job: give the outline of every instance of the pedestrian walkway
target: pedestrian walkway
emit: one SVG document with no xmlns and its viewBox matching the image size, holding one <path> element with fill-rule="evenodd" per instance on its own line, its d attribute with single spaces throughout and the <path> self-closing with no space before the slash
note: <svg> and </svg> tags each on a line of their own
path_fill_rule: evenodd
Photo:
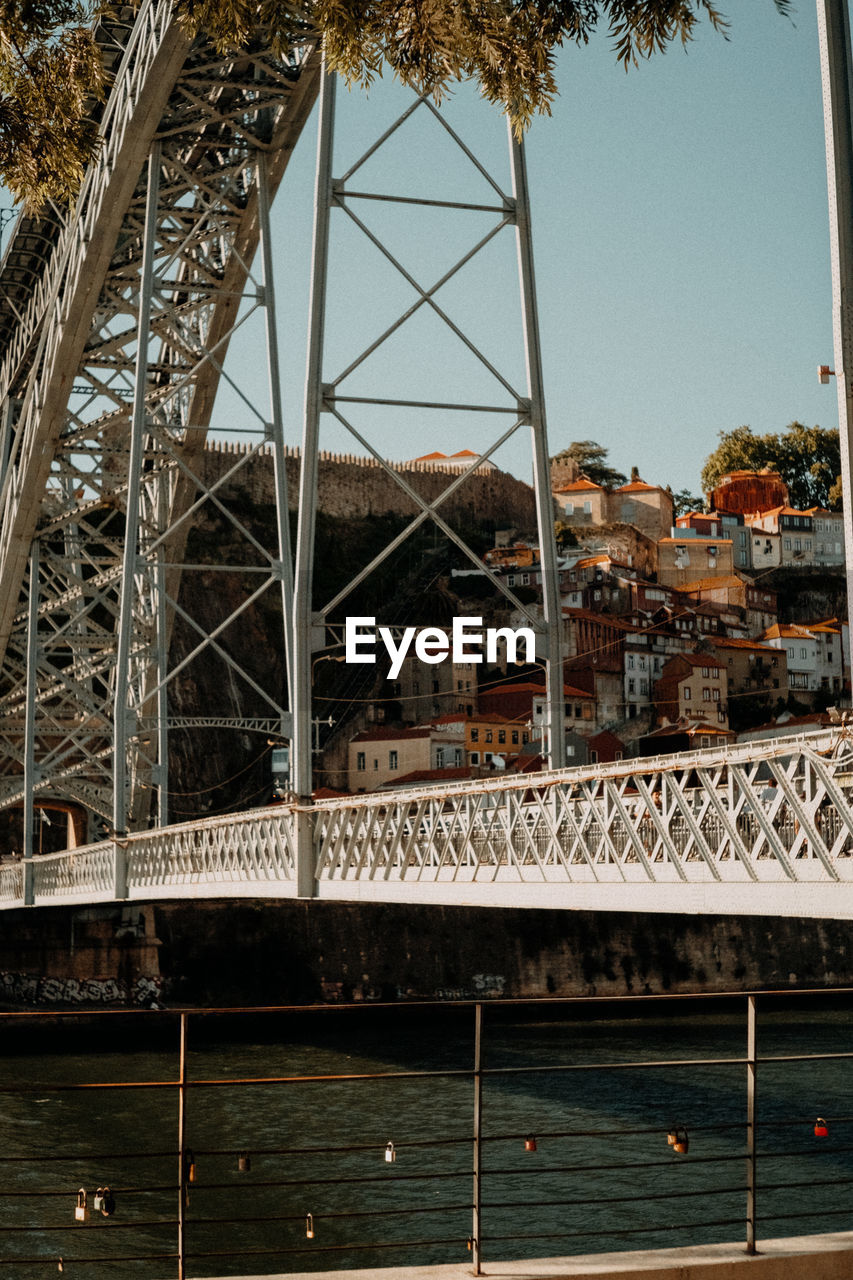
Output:
<svg viewBox="0 0 853 1280">
<path fill-rule="evenodd" d="M 761 1241 L 757 1255 L 747 1256 L 743 1244 L 684 1245 L 670 1249 L 586 1255 L 529 1261 L 485 1262 L 480 1273 L 489 1280 L 575 1280 L 579 1277 L 593 1277 L 597 1280 L 849 1280 L 853 1274 L 853 1231 Z M 286 1276 L 246 1276 L 242 1280 L 471 1280 L 471 1263 L 455 1264 L 412 1267 L 401 1266 L 366 1270 L 288 1272 Z"/>
</svg>

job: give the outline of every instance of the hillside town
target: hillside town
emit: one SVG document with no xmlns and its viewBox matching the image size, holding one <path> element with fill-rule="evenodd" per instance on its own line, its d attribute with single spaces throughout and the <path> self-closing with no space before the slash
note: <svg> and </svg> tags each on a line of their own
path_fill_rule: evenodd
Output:
<svg viewBox="0 0 853 1280">
<path fill-rule="evenodd" d="M 850 650 L 844 603 L 844 539 L 841 512 L 791 506 L 789 488 L 777 470 L 736 470 L 722 476 L 701 509 L 677 515 L 672 490 L 642 479 L 635 467 L 629 481 L 611 488 L 590 478 L 570 458 L 553 460 L 551 478 L 557 536 L 564 664 L 564 725 L 569 762 L 579 766 L 732 743 L 826 725 L 850 702 Z M 547 750 L 545 665 L 521 661 L 425 663 L 410 649 L 393 681 L 378 676 L 373 693 L 344 733 L 331 734 L 323 758 L 325 786 L 319 794 L 356 793 L 540 770 Z M 507 527 L 483 556 L 482 569 L 453 569 L 447 588 L 458 609 L 477 621 L 490 610 L 482 597 L 500 583 L 535 612 L 543 588 L 538 540 Z M 449 457 L 436 451 L 413 461 L 449 471 L 469 466 L 476 455 L 467 449 Z M 515 628 L 525 621 L 520 610 L 491 615 Z"/>
</svg>

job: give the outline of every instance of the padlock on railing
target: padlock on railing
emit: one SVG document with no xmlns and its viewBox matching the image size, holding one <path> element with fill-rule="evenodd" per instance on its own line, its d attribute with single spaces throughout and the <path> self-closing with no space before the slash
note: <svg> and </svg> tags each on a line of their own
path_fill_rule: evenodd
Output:
<svg viewBox="0 0 853 1280">
<path fill-rule="evenodd" d="M 386 1146 L 385 1151 L 385 1162 L 390 1163 L 396 1162 L 396 1150 L 393 1142 L 389 1142 Z"/>
<path fill-rule="evenodd" d="M 251 1158 L 249 1153 L 244 1151 L 239 1154 L 238 1159 L 238 1171 L 243 1172 L 247 1172 L 251 1171 Z"/>
<path fill-rule="evenodd" d="M 75 1220 L 81 1222 L 87 1221 L 89 1214 L 87 1198 L 87 1193 L 84 1188 L 80 1188 L 77 1195 L 75 1210 Z"/>
<path fill-rule="evenodd" d="M 109 1187 L 105 1185 L 102 1195 L 100 1209 L 102 1216 L 107 1217 L 111 1216 L 115 1210 L 115 1199 Z"/>
<path fill-rule="evenodd" d="M 818 1117 L 815 1123 L 814 1130 L 814 1135 L 817 1137 L 828 1137 L 828 1126 L 825 1119 Z"/>
<path fill-rule="evenodd" d="M 675 1152 L 679 1154 L 687 1154 L 689 1149 L 689 1140 L 686 1128 L 682 1126 L 676 1126 L 667 1133 L 667 1141 L 668 1145 L 672 1146 Z"/>
<path fill-rule="evenodd" d="M 524 1150 L 528 1152 L 536 1152 L 537 1148 L 537 1141 L 535 1135 L 527 1135 L 524 1140 Z"/>
<path fill-rule="evenodd" d="M 92 1207 L 94 1212 L 98 1212 L 102 1210 L 103 1206 L 104 1189 L 102 1187 L 98 1187 L 93 1198 L 93 1205 Z"/>
</svg>

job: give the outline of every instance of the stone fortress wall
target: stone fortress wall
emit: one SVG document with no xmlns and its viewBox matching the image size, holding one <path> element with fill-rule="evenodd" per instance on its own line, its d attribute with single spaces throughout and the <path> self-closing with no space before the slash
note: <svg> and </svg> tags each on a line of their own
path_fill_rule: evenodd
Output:
<svg viewBox="0 0 853 1280">
<path fill-rule="evenodd" d="M 417 514 L 417 505 L 375 458 L 321 451 L 319 461 L 319 510 L 332 517 L 357 518 L 390 514 L 405 516 Z M 533 488 L 505 472 L 483 466 L 470 475 L 438 510 L 446 519 L 484 521 L 491 519 L 533 533 L 537 529 Z M 245 491 L 251 501 L 258 504 L 274 502 L 273 451 L 267 445 L 237 471 L 232 482 L 236 489 Z M 387 464 L 425 500 L 434 502 L 460 469 L 435 463 L 395 462 Z M 251 449 L 243 442 L 209 442 L 200 464 L 200 477 L 208 486 L 241 461 Z M 301 450 L 287 447 L 286 458 L 289 505 L 295 509 L 298 496 Z"/>
</svg>

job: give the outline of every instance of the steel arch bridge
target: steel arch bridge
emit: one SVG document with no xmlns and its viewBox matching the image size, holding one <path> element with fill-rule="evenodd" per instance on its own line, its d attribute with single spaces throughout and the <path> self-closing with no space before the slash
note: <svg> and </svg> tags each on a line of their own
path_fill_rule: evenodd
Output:
<svg viewBox="0 0 853 1280">
<path fill-rule="evenodd" d="M 400 534 L 333 599 L 317 610 L 313 574 L 320 414 L 332 414 L 404 490 L 418 510 L 406 533 L 430 520 L 477 565 L 480 560 L 439 510 L 467 474 L 427 502 L 384 459 L 352 414 L 358 403 L 482 414 L 501 425 L 471 473 L 519 429 L 529 434 L 543 570 L 543 610 L 533 614 L 505 587 L 510 603 L 530 619 L 547 672 L 550 723 L 562 722 L 560 615 L 525 167 L 522 147 L 510 142 L 511 185 L 496 179 L 426 99 L 417 100 L 342 176 L 334 177 L 334 87 L 312 38 L 295 30 L 289 50 L 277 57 L 261 30 L 241 53 L 224 56 L 181 32 L 167 0 L 143 0 L 131 23 L 112 16 L 97 31 L 114 83 L 101 119 L 102 147 L 73 210 L 19 219 L 0 268 L 0 807 L 24 809 L 23 859 L 0 868 L 0 906 L 152 896 L 264 894 L 664 910 L 735 910 L 847 916 L 853 829 L 847 735 L 568 772 L 560 733 L 551 736 L 551 773 L 532 779 L 314 805 L 311 800 L 311 668 L 330 613 L 403 538 Z M 291 551 L 269 208 L 317 96 L 320 113 L 308 367 L 296 547 Z M 296 800 L 279 808 L 170 826 L 169 735 L 207 725 L 293 738 Z M 330 372 L 323 337 L 334 211 L 362 230 L 412 289 L 412 304 L 340 371 Z M 348 393 L 347 379 L 419 309 L 437 316 L 492 380 L 494 397 L 473 402 Z M 438 293 L 495 236 L 515 237 L 525 384 L 520 386 L 443 308 Z M 415 110 L 431 113 L 468 161 L 480 187 L 468 201 L 365 191 L 361 166 Z M 354 211 L 365 198 L 488 214 L 493 223 L 436 282 L 425 286 Z M 280 603 L 287 674 L 285 689 L 261 682 L 233 640 L 253 604 L 273 597 Z M 256 713 L 180 717 L 169 700 L 177 678 L 214 659 L 227 682 L 251 690 Z M 35 858 L 33 810 L 38 803 L 100 815 L 106 838 L 58 855 Z M 224 381 L 239 398 L 249 422 L 244 446 L 213 479 L 202 465 L 217 392 Z M 248 527 L 233 493 L 252 458 L 267 454 L 275 476 L 275 533 L 267 545 Z M 223 366 L 233 333 L 256 311 L 263 318 L 270 385 L 246 391 Z M 179 588 L 188 573 L 207 574 L 212 609 L 193 617 Z M 228 531 L 223 549 L 200 555 L 197 533 L 211 510 Z"/>
</svg>

